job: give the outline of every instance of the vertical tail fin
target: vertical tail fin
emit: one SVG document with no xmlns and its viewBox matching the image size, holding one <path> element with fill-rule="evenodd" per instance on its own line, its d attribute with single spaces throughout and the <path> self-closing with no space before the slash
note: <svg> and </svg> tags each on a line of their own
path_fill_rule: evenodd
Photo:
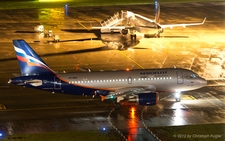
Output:
<svg viewBox="0 0 225 141">
<path fill-rule="evenodd" d="M 13 42 L 14 48 L 16 53 L 20 68 L 21 72 L 21 73 L 23 76 L 36 75 L 50 74 L 54 74 L 54 71 L 50 69 L 47 65 L 36 53 L 24 40 L 13 40 Z"/>
<path fill-rule="evenodd" d="M 155 23 L 158 23 L 156 24 L 160 23 L 160 6 L 158 2 L 158 0 L 155 0 L 155 20 L 154 18 Z"/>
</svg>

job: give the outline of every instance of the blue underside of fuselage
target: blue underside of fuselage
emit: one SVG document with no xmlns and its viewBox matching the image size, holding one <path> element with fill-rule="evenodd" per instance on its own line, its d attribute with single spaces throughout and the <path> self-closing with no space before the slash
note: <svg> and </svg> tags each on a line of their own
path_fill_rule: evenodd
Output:
<svg viewBox="0 0 225 141">
<path fill-rule="evenodd" d="M 49 91 L 53 91 L 57 93 L 62 93 L 76 95 L 94 95 L 94 93 L 96 90 L 97 89 L 85 88 L 79 86 L 73 85 L 66 83 L 62 82 L 64 83 L 61 83 L 61 89 L 53 88 L 54 89 Z"/>
<path fill-rule="evenodd" d="M 55 80 L 54 75 L 50 76 L 40 76 L 36 75 L 38 76 L 25 76 L 13 78 L 11 79 L 11 83 L 18 85 L 27 87 L 32 88 L 43 90 L 56 93 L 70 94 L 73 95 L 93 95 L 95 94 L 108 95 L 109 91 L 105 91 L 103 90 L 99 91 L 98 89 L 82 87 L 83 86 L 78 86 L 75 84 L 70 84 L 61 80 L 61 82 L 60 83 L 56 83 Z M 34 86 L 34 83 L 30 82 L 35 80 L 41 80 L 42 84 L 38 85 L 39 86 Z M 97 90 L 97 94 L 96 92 Z"/>
</svg>

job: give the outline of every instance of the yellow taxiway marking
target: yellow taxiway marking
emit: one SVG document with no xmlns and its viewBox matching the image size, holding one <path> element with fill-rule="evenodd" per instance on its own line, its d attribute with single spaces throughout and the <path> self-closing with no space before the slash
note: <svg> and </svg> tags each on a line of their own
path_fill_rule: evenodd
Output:
<svg viewBox="0 0 225 141">
<path fill-rule="evenodd" d="M 182 60 L 182 57 L 180 57 L 172 53 L 168 50 L 166 49 L 162 49 L 169 54 L 174 56 L 176 58 Z M 183 61 L 187 62 L 187 65 L 188 63 L 191 67 L 192 63 L 191 63 L 186 60 Z M 200 69 L 198 66 L 197 69 Z"/>
<path fill-rule="evenodd" d="M 182 95 L 182 100 L 196 100 L 196 98 L 191 95 L 184 95 L 186 94 Z"/>
<path fill-rule="evenodd" d="M 130 60 L 141 68 L 144 69 L 146 69 L 134 60 L 129 57 L 121 51 L 119 49 L 118 51 L 119 53 L 126 57 L 126 58 Z"/>
<path fill-rule="evenodd" d="M 76 20 L 75 19 L 76 22 L 89 31 L 91 30 L 85 26 L 80 22 Z"/>
<path fill-rule="evenodd" d="M 170 51 L 166 49 L 162 49 L 169 54 L 170 54 L 179 59 L 183 59 L 182 58 L 174 54 L 170 53 Z M 187 61 L 186 60 L 186 62 L 187 62 Z"/>
</svg>

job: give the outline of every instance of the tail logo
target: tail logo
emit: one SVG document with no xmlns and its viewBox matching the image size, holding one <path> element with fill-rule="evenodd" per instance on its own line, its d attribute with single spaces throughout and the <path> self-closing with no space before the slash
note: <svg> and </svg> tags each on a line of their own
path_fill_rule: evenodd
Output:
<svg viewBox="0 0 225 141">
<path fill-rule="evenodd" d="M 18 60 L 24 62 L 25 62 L 30 66 L 36 66 L 48 69 L 49 70 L 51 70 L 48 66 L 35 58 L 27 55 L 24 51 L 24 50 L 21 49 L 16 47 L 15 45 L 14 47 L 16 51 Z"/>
<path fill-rule="evenodd" d="M 21 72 L 23 76 L 33 75 L 48 74 L 55 74 L 53 70 L 50 69 L 44 62 L 28 44 L 23 40 L 13 40 L 15 52 L 16 52 L 17 59 L 18 59 Z"/>
</svg>

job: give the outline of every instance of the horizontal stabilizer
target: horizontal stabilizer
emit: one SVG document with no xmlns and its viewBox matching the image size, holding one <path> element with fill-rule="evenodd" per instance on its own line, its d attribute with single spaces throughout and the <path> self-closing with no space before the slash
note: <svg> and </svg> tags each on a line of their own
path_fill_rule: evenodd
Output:
<svg viewBox="0 0 225 141">
<path fill-rule="evenodd" d="M 18 77 L 22 75 L 19 73 L 12 73 L 13 76 Z"/>
</svg>

